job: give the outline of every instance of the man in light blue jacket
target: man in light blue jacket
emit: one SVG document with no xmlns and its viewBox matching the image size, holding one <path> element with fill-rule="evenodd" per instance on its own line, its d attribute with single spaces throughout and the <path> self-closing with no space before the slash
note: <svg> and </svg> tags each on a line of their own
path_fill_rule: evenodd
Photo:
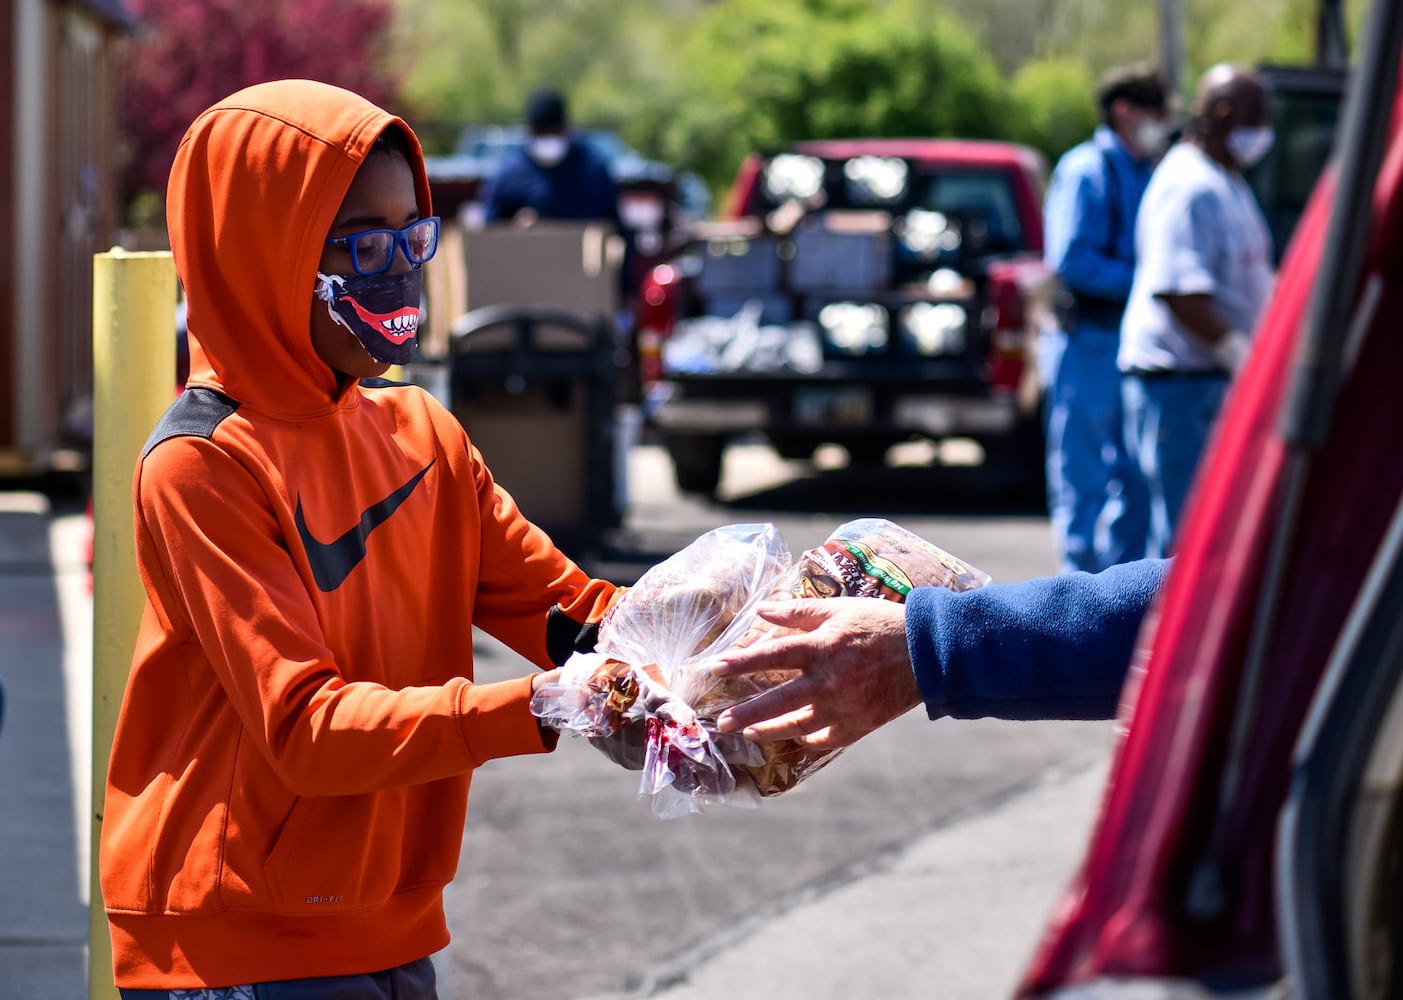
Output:
<svg viewBox="0 0 1403 1000">
<path fill-rule="evenodd" d="M 1155 162 L 1167 140 L 1168 91 L 1157 72 L 1137 67 L 1110 72 L 1096 94 L 1102 119 L 1092 138 L 1068 151 L 1056 165 L 1045 200 L 1045 260 L 1058 279 L 1057 328 L 1045 335 L 1041 359 L 1046 394 L 1048 503 L 1062 571 L 1096 570 L 1143 555 L 1148 522 L 1146 493 L 1136 467 L 1127 459 L 1121 405 L 1120 377 L 1116 364 L 1120 325 L 1135 269 L 1134 233 L 1137 211 Z"/>
</svg>

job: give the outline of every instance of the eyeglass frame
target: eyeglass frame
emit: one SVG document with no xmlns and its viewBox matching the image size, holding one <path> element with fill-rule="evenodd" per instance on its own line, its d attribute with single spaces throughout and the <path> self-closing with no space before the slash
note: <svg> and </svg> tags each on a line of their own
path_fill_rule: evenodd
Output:
<svg viewBox="0 0 1403 1000">
<path fill-rule="evenodd" d="M 327 238 L 324 245 L 344 246 L 350 254 L 352 268 L 355 274 L 363 276 L 382 274 L 392 267 L 397 251 L 402 251 L 407 261 L 418 268 L 436 256 L 441 234 L 441 217 L 434 215 L 417 219 L 402 229 L 372 228 L 341 236 Z M 360 266 L 355 244 L 361 237 L 376 233 L 386 233 L 392 237 L 393 243 L 384 265 L 376 270 L 363 270 Z M 410 251 L 407 233 L 416 227 L 430 221 L 434 222 L 434 233 L 433 250 L 424 258 L 416 260 Z"/>
</svg>

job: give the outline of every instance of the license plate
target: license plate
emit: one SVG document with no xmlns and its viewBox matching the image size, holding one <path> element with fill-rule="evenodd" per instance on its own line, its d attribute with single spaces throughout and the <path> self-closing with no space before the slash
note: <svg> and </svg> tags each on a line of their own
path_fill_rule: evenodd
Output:
<svg viewBox="0 0 1403 1000">
<path fill-rule="evenodd" d="M 869 424 L 873 416 L 873 397 L 869 388 L 858 386 L 808 387 L 797 389 L 794 395 L 794 418 L 797 424 L 809 426 L 835 425 L 858 426 Z"/>
</svg>

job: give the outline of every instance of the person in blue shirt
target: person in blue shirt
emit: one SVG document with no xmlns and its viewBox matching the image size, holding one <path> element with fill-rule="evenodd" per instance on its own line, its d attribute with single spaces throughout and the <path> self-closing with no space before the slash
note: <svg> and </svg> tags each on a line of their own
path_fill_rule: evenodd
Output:
<svg viewBox="0 0 1403 1000">
<path fill-rule="evenodd" d="M 506 152 L 498 171 L 484 193 L 484 223 L 491 224 L 512 223 L 525 226 L 540 220 L 602 222 L 611 225 L 623 242 L 613 318 L 618 355 L 629 360 L 620 367 L 615 385 L 618 402 L 637 404 L 641 393 L 634 305 L 641 277 L 635 235 L 621 216 L 619 190 L 604 156 L 572 130 L 565 97 L 553 89 L 540 89 L 532 93 L 525 106 L 528 134 L 524 145 Z"/>
<path fill-rule="evenodd" d="M 541 89 L 532 93 L 525 106 L 528 134 L 525 144 L 506 153 L 498 172 L 485 193 L 484 218 L 487 223 L 511 221 L 526 223 L 538 220 L 602 221 L 611 224 L 625 241 L 623 292 L 627 292 L 633 284 L 629 275 L 633 265 L 632 234 L 622 219 L 619 204 L 619 189 L 603 156 L 572 131 L 565 97 L 556 90 Z"/>
<path fill-rule="evenodd" d="M 920 704 L 931 718 L 996 718 L 1014 720 L 1101 720 L 1114 718 L 1142 620 L 1164 585 L 1173 560 L 1142 560 L 1114 566 L 1095 575 L 1081 572 L 957 592 L 941 587 L 914 588 L 904 603 L 857 597 L 781 601 L 760 605 L 761 618 L 796 632 L 726 651 L 709 665 L 713 676 L 728 677 L 782 670 L 797 671 L 796 676 L 720 714 L 717 728 L 756 740 L 798 739 L 816 748 L 843 748 Z"/>
<path fill-rule="evenodd" d="M 565 98 L 558 91 L 543 89 L 533 92 L 525 105 L 528 133 L 525 145 L 507 152 L 486 196 L 485 217 L 488 222 L 521 219 L 599 220 L 612 222 L 621 230 L 618 189 L 603 158 L 588 145 L 572 135 Z"/>
<path fill-rule="evenodd" d="M 1058 279 L 1057 326 L 1042 339 L 1040 363 L 1045 390 L 1046 450 L 1048 506 L 1062 571 L 1095 570 L 1143 556 L 1149 516 L 1146 488 L 1125 447 L 1117 353 L 1120 325 L 1135 269 L 1134 233 L 1137 211 L 1156 159 L 1165 149 L 1169 133 L 1167 88 L 1158 73 L 1140 66 L 1110 71 L 1096 94 L 1102 121 L 1091 138 L 1066 152 L 1054 169 L 1044 203 L 1045 261 Z"/>
</svg>

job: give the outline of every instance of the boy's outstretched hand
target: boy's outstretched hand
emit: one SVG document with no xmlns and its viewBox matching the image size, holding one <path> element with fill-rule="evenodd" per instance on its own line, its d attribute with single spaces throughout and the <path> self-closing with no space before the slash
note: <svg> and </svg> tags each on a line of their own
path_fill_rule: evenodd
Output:
<svg viewBox="0 0 1403 1000">
<path fill-rule="evenodd" d="M 708 666 L 715 677 L 730 677 L 763 671 L 796 670 L 799 675 L 721 713 L 716 723 L 721 732 L 743 731 L 746 737 L 760 742 L 788 738 L 819 748 L 844 748 L 922 702 L 911 666 L 905 632 L 905 609 L 902 603 L 873 598 L 842 597 L 822 599 L 804 599 L 760 605 L 759 616 L 775 625 L 803 631 L 765 639 L 752 646 L 727 650 Z"/>
</svg>

